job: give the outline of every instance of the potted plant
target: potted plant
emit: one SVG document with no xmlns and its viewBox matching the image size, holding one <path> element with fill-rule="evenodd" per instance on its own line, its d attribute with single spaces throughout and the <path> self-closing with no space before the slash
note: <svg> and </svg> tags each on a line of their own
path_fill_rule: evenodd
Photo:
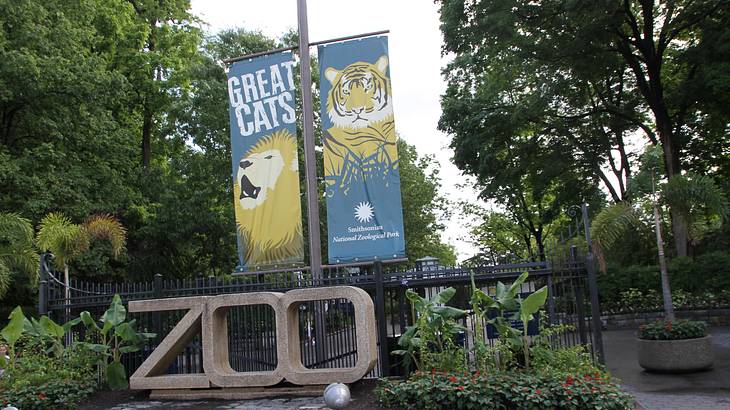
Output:
<svg viewBox="0 0 730 410">
<path fill-rule="evenodd" d="M 713 362 L 712 341 L 711 336 L 707 334 L 707 323 L 700 321 L 677 320 L 679 321 L 660 321 L 639 327 L 638 336 L 638 357 L 640 366 L 649 371 L 668 372 L 689 372 L 703 370 L 712 367 Z"/>
</svg>

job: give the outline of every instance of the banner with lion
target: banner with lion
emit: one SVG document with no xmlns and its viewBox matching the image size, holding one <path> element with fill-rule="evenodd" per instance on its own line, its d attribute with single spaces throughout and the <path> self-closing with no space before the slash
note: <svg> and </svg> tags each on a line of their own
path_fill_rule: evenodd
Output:
<svg viewBox="0 0 730 410">
<path fill-rule="evenodd" d="M 373 37 L 319 47 L 321 112 L 324 153 L 324 170 L 326 187 L 328 234 L 328 260 L 333 264 L 381 259 L 393 259 L 405 257 L 405 253 L 399 172 L 390 78 L 387 37 Z"/>
<path fill-rule="evenodd" d="M 249 270 L 301 265 L 304 257 L 296 138 L 295 89 L 293 72 L 294 61 L 291 53 L 281 53 L 237 62 L 230 67 L 228 74 L 228 84 L 231 142 L 234 207 L 239 248 L 239 263 Z"/>
</svg>

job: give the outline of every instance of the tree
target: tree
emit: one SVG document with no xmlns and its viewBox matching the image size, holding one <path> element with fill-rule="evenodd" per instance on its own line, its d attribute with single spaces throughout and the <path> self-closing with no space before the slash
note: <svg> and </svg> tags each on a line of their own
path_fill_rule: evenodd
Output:
<svg viewBox="0 0 730 410">
<path fill-rule="evenodd" d="M 36 283 L 38 270 L 39 258 L 34 246 L 33 239 L 33 230 L 32 225 L 29 220 L 15 213 L 0 212 L 0 300 L 4 297 L 8 290 L 12 281 L 14 272 L 21 272 L 27 275 L 31 283 Z"/>
<path fill-rule="evenodd" d="M 458 56 L 448 68 L 458 86 L 458 78 L 474 76 L 486 81 L 471 88 L 478 97 L 484 87 L 503 98 L 491 105 L 495 111 L 514 92 L 535 97 L 537 113 L 559 113 L 568 108 L 563 117 L 586 118 L 617 135 L 639 128 L 650 144 L 661 145 L 665 161 L 665 174 L 668 178 L 681 174 L 688 151 L 703 136 L 710 136 L 727 148 L 727 140 L 719 130 L 727 125 L 726 97 L 719 96 L 718 92 L 726 91 L 730 85 L 725 79 L 730 52 L 725 47 L 730 19 L 726 0 L 680 1 L 653 2 L 636 0 L 587 2 L 543 1 L 538 3 L 519 0 L 464 2 L 460 0 L 442 0 L 441 10 L 446 52 L 454 52 Z M 686 254 L 686 226 L 672 207 L 672 226 L 678 255 Z M 577 89 L 587 92 L 600 83 L 598 75 L 608 69 L 616 69 L 614 79 L 574 104 L 571 99 Z M 535 80 L 514 84 L 508 80 L 500 82 L 493 67 L 511 67 L 519 72 L 518 78 L 531 78 Z M 491 110 L 483 110 L 484 118 L 475 115 L 466 118 L 475 126 L 494 119 L 487 116 Z M 601 103 L 591 109 L 577 109 L 582 106 L 594 99 Z M 560 77 L 568 80 L 563 89 L 552 87 Z M 597 134 L 588 136 L 593 140 L 605 138 L 599 128 Z M 610 99 L 608 90 L 614 90 L 613 94 L 621 99 Z M 461 81 L 467 88 L 474 83 Z M 483 73 L 493 74 L 485 80 Z M 706 133 L 712 126 L 716 132 Z"/>
<path fill-rule="evenodd" d="M 449 203 L 439 192 L 440 187 L 439 168 L 433 157 L 427 156 L 419 157 L 415 148 L 399 138 L 397 144 L 398 151 L 404 226 L 406 245 L 406 251 L 409 262 L 414 263 L 417 259 L 427 256 L 437 257 L 444 266 L 453 266 L 457 262 L 453 246 L 442 242 L 439 234 L 444 228 L 439 218 L 448 212 Z"/>
<path fill-rule="evenodd" d="M 70 296 L 69 287 L 69 263 L 88 250 L 91 242 L 104 239 L 110 242 L 113 256 L 118 257 L 124 248 L 126 240 L 126 230 L 112 215 L 96 215 L 89 218 L 80 225 L 74 224 L 64 215 L 57 213 L 49 213 L 40 223 L 36 237 L 36 241 L 39 248 L 44 251 L 50 251 L 54 256 L 56 265 L 64 270 L 64 282 L 66 286 L 65 296 L 67 300 Z"/>
<path fill-rule="evenodd" d="M 195 18 L 189 13 L 190 5 L 189 0 L 127 0 L 133 9 L 135 22 L 138 26 L 137 32 L 144 39 L 135 50 L 128 51 L 133 59 L 133 65 L 124 65 L 127 77 L 135 89 L 141 110 L 141 163 L 144 168 L 149 167 L 152 159 L 152 140 L 156 133 L 160 139 L 167 137 L 161 131 L 164 114 L 174 95 L 178 94 L 187 87 L 189 79 L 187 75 L 188 64 L 195 59 L 200 41 L 199 30 L 194 26 Z"/>
</svg>

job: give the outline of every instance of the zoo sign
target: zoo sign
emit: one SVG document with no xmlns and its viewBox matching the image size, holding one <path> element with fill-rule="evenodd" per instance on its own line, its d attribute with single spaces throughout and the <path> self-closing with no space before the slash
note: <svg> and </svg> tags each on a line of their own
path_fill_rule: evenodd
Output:
<svg viewBox="0 0 730 410">
<path fill-rule="evenodd" d="M 347 286 L 335 286 L 323 288 L 299 289 L 284 293 L 264 292 L 137 301 L 129 302 L 129 312 L 151 312 L 177 310 L 188 311 L 130 378 L 130 388 L 159 390 L 182 389 L 199 389 L 215 387 L 231 388 L 244 387 L 271 386 L 285 380 L 298 385 L 319 385 L 337 382 L 350 383 L 361 379 L 374 367 L 377 359 L 374 307 L 371 297 L 363 289 Z M 354 367 L 313 369 L 306 368 L 301 361 L 301 345 L 299 329 L 299 306 L 312 300 L 349 299 L 354 307 L 357 359 Z M 230 365 L 227 313 L 234 306 L 269 305 L 275 314 L 277 366 L 271 371 L 236 372 Z M 178 355 L 199 333 L 201 334 L 204 373 L 166 375 L 167 370 Z"/>
<path fill-rule="evenodd" d="M 301 264 L 303 260 L 303 244 L 296 135 L 295 88 L 293 70 L 294 62 L 291 52 L 268 55 L 237 62 L 230 67 L 228 73 L 228 87 L 234 203 L 238 242 L 239 262 L 249 268 L 276 267 L 287 264 Z"/>
</svg>

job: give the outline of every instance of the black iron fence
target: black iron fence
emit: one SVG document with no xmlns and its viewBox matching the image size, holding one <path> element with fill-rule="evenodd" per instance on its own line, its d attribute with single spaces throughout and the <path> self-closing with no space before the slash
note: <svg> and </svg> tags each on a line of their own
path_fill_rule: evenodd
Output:
<svg viewBox="0 0 730 410">
<path fill-rule="evenodd" d="M 510 283 L 526 270 L 531 275 L 519 291 L 525 295 L 545 285 L 549 290 L 544 319 L 550 324 L 565 324 L 571 327 L 555 338 L 554 342 L 563 345 L 583 344 L 589 347 L 598 361 L 602 358 L 601 330 L 594 320 L 596 314 L 601 315 L 596 302 L 591 304 L 589 274 L 573 247 L 566 258 L 556 266 L 547 262 L 532 262 L 465 268 L 425 267 L 419 270 L 395 271 L 378 263 L 368 266 L 346 266 L 325 269 L 322 279 L 313 279 L 307 268 L 265 273 L 253 273 L 224 280 L 212 277 L 186 280 L 167 279 L 157 274 L 152 282 L 98 284 L 71 280 L 67 299 L 65 287 L 52 272 L 42 271 L 39 310 L 58 321 L 76 317 L 84 310 L 99 318 L 109 305 L 113 294 L 119 294 L 124 301 L 190 296 L 271 291 L 284 292 L 291 289 L 342 285 L 356 286 L 368 292 L 375 302 L 379 361 L 369 378 L 400 374 L 403 370 L 398 358 L 390 355 L 397 347 L 397 339 L 414 320 L 405 292 L 409 289 L 429 298 L 448 286 L 456 288 L 456 295 L 448 304 L 468 311 L 472 277 L 479 288 L 493 295 L 498 281 Z M 300 306 L 299 323 L 302 363 L 309 368 L 344 368 L 353 366 L 357 360 L 356 337 L 352 304 L 347 299 L 308 302 Z M 239 371 L 273 370 L 276 366 L 276 333 L 273 310 L 266 305 L 232 307 L 228 313 L 229 358 L 232 368 Z M 170 331 L 183 315 L 183 310 L 129 314 L 138 322 L 138 329 L 158 334 L 143 351 L 126 355 L 123 361 L 130 375 Z M 197 335 L 177 357 L 168 370 L 169 374 L 203 373 L 201 337 Z M 467 347 L 472 345 L 475 326 L 471 314 L 461 321 L 468 330 L 460 341 Z M 496 336 L 482 325 L 487 340 L 494 341 Z M 83 327 L 76 326 L 74 337 L 84 338 Z"/>
</svg>

